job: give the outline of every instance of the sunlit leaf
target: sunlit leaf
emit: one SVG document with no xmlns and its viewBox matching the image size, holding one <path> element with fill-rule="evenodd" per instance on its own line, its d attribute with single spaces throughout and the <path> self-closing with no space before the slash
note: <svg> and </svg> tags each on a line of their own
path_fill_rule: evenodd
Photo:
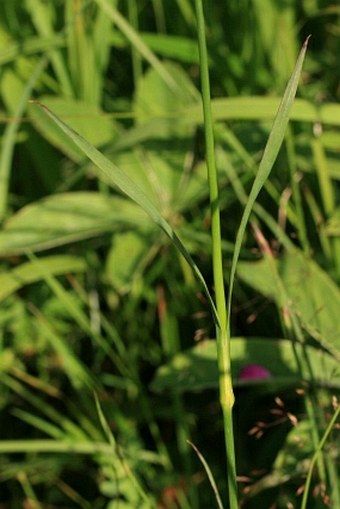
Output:
<svg viewBox="0 0 340 509">
<path fill-rule="evenodd" d="M 209 301 L 215 323 L 219 325 L 219 320 L 213 299 L 210 293 L 204 278 L 201 272 L 191 256 L 168 222 L 164 218 L 159 211 L 144 192 L 126 175 L 124 171 L 108 159 L 92 145 L 66 124 L 45 106 L 39 103 L 38 104 L 59 127 L 87 156 L 96 166 L 101 174 L 115 186 L 141 207 L 169 238 L 185 259 L 193 271 L 200 282 Z"/>
<path fill-rule="evenodd" d="M 57 97 L 47 96 L 42 98 L 44 103 L 67 121 L 70 125 L 84 136 L 95 146 L 102 146 L 113 140 L 116 136 L 118 131 L 113 122 L 110 118 L 104 116 L 102 112 L 92 105 L 84 102 Z M 85 157 L 82 153 L 59 128 L 36 108 L 29 105 L 29 114 L 32 118 L 35 127 L 49 142 L 74 161 L 78 161 Z"/>
<path fill-rule="evenodd" d="M 124 199 L 95 192 L 58 193 L 26 206 L 8 220 L 0 233 L 0 256 L 17 253 L 22 253 L 28 250 L 37 251 L 89 238 L 118 229 L 123 226 L 147 226 L 151 224 L 147 217 L 140 208 Z"/>
</svg>

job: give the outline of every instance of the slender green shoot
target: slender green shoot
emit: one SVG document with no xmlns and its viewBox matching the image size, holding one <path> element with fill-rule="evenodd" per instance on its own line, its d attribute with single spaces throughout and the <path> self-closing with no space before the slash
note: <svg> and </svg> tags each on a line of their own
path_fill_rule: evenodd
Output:
<svg viewBox="0 0 340 509">
<path fill-rule="evenodd" d="M 218 181 L 215 160 L 215 152 L 209 76 L 208 57 L 206 43 L 204 14 L 202 0 L 195 0 L 200 61 L 202 95 L 206 148 L 206 156 L 208 172 L 208 180 L 210 199 L 212 244 L 213 275 L 215 291 L 216 307 L 219 320 L 219 325 L 216 329 L 219 374 L 220 402 L 222 408 L 226 449 L 228 489 L 230 509 L 237 509 L 238 505 L 236 473 L 236 466 L 234 440 L 232 410 L 234 399 L 231 376 L 230 353 L 230 344 L 227 333 L 228 327 L 227 320 L 225 290 L 224 285 L 222 252 L 220 218 Z"/>
<path fill-rule="evenodd" d="M 22 471 L 20 471 L 17 475 L 17 479 L 21 486 L 25 495 L 26 499 L 27 506 L 28 506 L 32 509 L 41 509 L 42 507 L 40 503 L 39 503 L 32 486 L 27 476 L 26 472 Z"/>
<path fill-rule="evenodd" d="M 338 405 L 336 410 L 323 436 L 322 437 L 310 463 L 307 476 L 301 505 L 301 509 L 307 509 L 307 504 L 311 483 L 314 468 L 320 454 L 327 440 L 339 417 L 340 413 L 340 405 Z"/>
<path fill-rule="evenodd" d="M 287 86 L 272 127 L 259 168 L 250 193 L 248 201 L 244 210 L 239 228 L 237 234 L 230 275 L 230 279 L 228 297 L 228 325 L 230 319 L 232 296 L 237 264 L 246 227 L 256 199 L 269 175 L 273 166 L 284 138 L 285 133 L 293 103 L 296 93 L 308 44 L 309 36 L 305 41 L 299 55 L 294 69 Z"/>
<path fill-rule="evenodd" d="M 202 464 L 207 474 L 209 481 L 214 493 L 216 499 L 217 505 L 219 509 L 224 509 L 220 495 L 217 486 L 210 468 L 207 462 L 204 457 L 198 449 L 191 441 L 187 440 L 187 443 L 193 448 Z"/>
</svg>

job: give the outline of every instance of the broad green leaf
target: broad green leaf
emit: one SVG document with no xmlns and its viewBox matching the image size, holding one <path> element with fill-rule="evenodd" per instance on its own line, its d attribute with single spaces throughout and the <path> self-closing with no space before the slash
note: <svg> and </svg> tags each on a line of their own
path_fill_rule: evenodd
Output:
<svg viewBox="0 0 340 509">
<path fill-rule="evenodd" d="M 276 390 L 278 386 L 287 386 L 310 380 L 305 372 L 301 378 L 297 358 L 302 352 L 302 345 L 295 343 L 296 355 L 291 341 L 286 339 L 254 338 L 231 338 L 231 359 L 232 373 L 235 385 L 258 384 L 265 386 L 270 390 Z M 158 369 L 150 388 L 158 393 L 165 390 L 178 392 L 191 391 L 198 391 L 211 388 L 218 388 L 218 374 L 216 340 L 207 340 L 188 350 L 175 355 L 171 361 Z M 340 387 L 340 371 L 338 362 L 330 355 L 311 346 L 307 346 L 306 350 L 315 374 L 315 379 L 318 384 L 333 387 Z M 270 372 L 272 378 L 259 380 L 240 380 L 239 376 L 241 369 L 250 364 L 259 364 Z"/>
<path fill-rule="evenodd" d="M 149 152 L 143 150 L 143 152 L 133 151 L 129 151 L 115 155 L 114 160 L 118 167 L 122 167 L 127 176 L 145 193 L 155 206 L 160 210 L 164 209 L 169 211 L 169 203 L 172 197 L 172 186 L 171 177 L 175 177 L 175 171 L 168 165 L 166 160 L 164 160 L 158 155 L 156 151 Z"/>
<path fill-rule="evenodd" d="M 124 169 L 125 174 L 138 185 L 163 215 L 170 220 L 179 213 L 195 206 L 199 200 L 208 195 L 208 190 L 206 182 L 206 167 L 204 163 L 196 165 L 194 171 L 184 171 L 184 161 L 187 154 L 186 147 L 170 147 L 155 139 L 152 143 L 153 149 L 133 150 L 119 152 L 114 155 L 115 164 Z"/>
<path fill-rule="evenodd" d="M 39 259 L 39 266 L 35 263 L 29 262 L 24 263 L 12 269 L 12 270 L 0 273 L 0 301 L 1 301 L 27 284 L 43 279 L 46 272 L 56 275 L 68 273 L 80 272 L 84 272 L 87 266 L 84 259 L 75 256 L 63 255 L 58 256 L 51 256 Z"/>
<path fill-rule="evenodd" d="M 328 275 L 312 260 L 297 250 L 290 253 L 286 253 L 274 262 L 289 301 L 289 307 L 299 320 L 303 328 L 316 339 L 329 348 L 339 359 L 340 351 L 340 290 Z M 273 273 L 270 263 L 264 259 L 257 262 L 240 262 L 238 266 L 238 276 L 250 286 L 254 288 L 267 297 L 274 299 L 279 309 L 288 303 L 283 303 L 277 279 Z"/>
<path fill-rule="evenodd" d="M 307 419 L 297 421 L 299 422 L 291 429 L 286 437 L 285 442 L 280 448 L 270 473 L 266 475 L 252 485 L 247 497 L 251 497 L 266 489 L 270 489 L 276 487 L 282 487 L 282 484 L 288 482 L 292 479 L 300 480 L 302 476 L 307 479 L 303 496 L 303 500 L 301 505 L 301 509 L 305 509 L 307 506 L 308 491 L 310 487 L 310 478 L 315 465 L 317 454 L 321 453 L 322 447 L 325 443 L 332 428 L 331 422 L 329 423 L 330 429 L 326 430 L 318 447 L 318 451 L 315 450 L 311 437 L 313 432 L 313 427 L 311 421 Z M 331 421 L 334 419 L 333 426 L 337 418 L 336 411 Z M 338 486 L 331 486 L 332 490 L 337 490 Z M 333 498 L 338 500 L 338 496 L 336 492 Z M 334 461 L 338 458 L 335 450 Z M 335 440 L 332 445 L 337 450 Z M 334 470 L 335 476 L 337 472 Z"/>
<path fill-rule="evenodd" d="M 179 91 L 170 89 L 153 69 L 149 70 L 139 82 L 134 103 L 138 123 L 144 123 L 150 120 L 150 118 L 161 117 L 167 120 L 163 125 L 163 130 L 159 132 L 159 137 L 165 137 L 170 134 L 174 135 L 183 132 L 183 124 L 181 124 L 181 118 L 178 114 L 179 110 L 194 103 L 200 98 L 197 90 L 189 79 L 186 73 L 178 66 L 174 64 L 168 63 L 164 65 L 168 71 L 176 81 L 179 86 Z M 182 128 L 178 133 L 178 128 L 177 123 Z M 188 132 L 188 125 L 185 130 Z M 176 118 L 174 122 L 172 117 Z"/>
<path fill-rule="evenodd" d="M 22 253 L 29 250 L 36 251 L 97 236 L 103 233 L 110 232 L 122 226 L 149 226 L 150 222 L 141 209 L 134 204 L 120 197 L 108 196 L 94 192 L 75 192 L 58 194 L 48 197 L 26 206 L 9 219 L 0 233 L 0 256 L 17 253 Z"/>
<path fill-rule="evenodd" d="M 194 172 L 189 172 L 186 163 L 188 154 L 192 149 L 193 125 L 189 126 L 182 123 L 181 118 L 177 113 L 178 109 L 194 102 L 198 97 L 198 92 L 182 69 L 173 64 L 166 63 L 165 66 L 180 86 L 180 91 L 176 92 L 168 87 L 154 69 L 150 69 L 139 81 L 134 100 L 134 110 L 136 114 L 136 125 L 117 139 L 113 147 L 115 154 L 115 161 L 146 193 L 164 216 L 170 217 L 173 212 L 178 211 L 179 200 L 185 208 L 184 197 L 189 182 L 194 176 Z M 136 150 L 136 145 L 143 141 L 143 150 Z M 206 175 L 202 189 L 207 190 Z M 123 147 L 127 151 L 123 154 L 119 153 Z M 151 117 L 153 123 L 148 123 Z"/>
<path fill-rule="evenodd" d="M 211 307 L 215 323 L 219 325 L 219 320 L 212 297 L 202 274 L 190 255 L 170 225 L 162 216 L 158 210 L 143 191 L 117 166 L 108 159 L 92 145 L 66 124 L 45 106 L 38 103 L 47 114 L 60 128 L 87 156 L 97 167 L 101 175 L 110 181 L 131 199 L 139 205 L 151 218 L 171 240 L 175 246 L 183 256 L 201 283 L 208 299 Z"/>
<path fill-rule="evenodd" d="M 106 264 L 105 274 L 106 280 L 118 293 L 122 294 L 128 291 L 131 285 L 133 279 L 138 273 L 138 268 L 145 257 L 150 248 L 150 239 L 142 235 L 141 231 L 127 231 L 115 235 L 113 239 L 113 244 L 108 254 Z"/>
<path fill-rule="evenodd" d="M 304 419 L 299 422 L 288 434 L 284 445 L 276 458 L 274 465 L 274 470 L 280 475 L 294 475 L 298 471 L 297 466 L 303 459 L 310 459 L 310 455 L 313 451 L 313 444 L 311 440 L 311 432 L 312 424 L 310 420 Z"/>
<path fill-rule="evenodd" d="M 179 91 L 170 90 L 155 70 L 151 69 L 138 81 L 138 85 L 134 100 L 134 110 L 136 114 L 136 126 L 119 138 L 114 145 L 114 150 L 131 147 L 131 141 L 135 149 L 137 143 L 143 142 L 143 151 L 135 151 L 135 160 L 138 164 L 133 175 L 128 170 L 133 168 L 128 164 L 120 163 L 120 153 L 115 155 L 118 166 L 120 165 L 139 186 L 144 189 L 160 211 L 167 217 L 176 210 L 178 201 L 183 195 L 192 175 L 185 168 L 188 154 L 192 149 L 192 141 L 194 125 L 186 125 L 182 123 L 181 118 L 177 113 L 180 108 L 193 103 L 198 99 L 198 92 L 184 71 L 175 64 L 165 63 L 165 67 L 176 81 L 180 87 Z M 132 159 L 131 149 L 124 155 L 125 159 Z M 205 177 L 204 189 L 207 189 Z M 152 195 L 148 189 L 152 190 Z M 152 118 L 153 122 L 149 123 Z"/>
<path fill-rule="evenodd" d="M 117 130 L 112 120 L 104 116 L 102 112 L 95 107 L 84 102 L 75 100 L 49 96 L 42 97 L 42 99 L 46 105 L 54 110 L 57 114 L 66 119 L 72 128 L 77 130 L 95 146 L 102 146 L 112 141 L 117 136 Z M 77 161 L 81 160 L 84 156 L 82 152 L 75 146 L 68 137 L 57 128 L 53 122 L 52 122 L 35 107 L 29 106 L 29 116 L 32 117 L 34 126 L 49 142 L 60 150 L 71 159 Z"/>
</svg>

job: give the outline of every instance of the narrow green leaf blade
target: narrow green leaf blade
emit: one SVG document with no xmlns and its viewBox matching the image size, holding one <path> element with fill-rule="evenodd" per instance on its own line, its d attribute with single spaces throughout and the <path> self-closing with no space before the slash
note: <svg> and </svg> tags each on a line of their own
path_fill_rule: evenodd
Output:
<svg viewBox="0 0 340 509">
<path fill-rule="evenodd" d="M 40 265 L 32 264 L 32 262 L 26 262 L 16 267 L 9 271 L 4 272 L 0 272 L 0 302 L 24 286 L 37 281 L 44 277 L 46 271 L 54 275 L 86 271 L 86 264 L 84 259 L 82 258 L 70 255 L 56 255 L 43 258 L 40 259 Z"/>
<path fill-rule="evenodd" d="M 211 307 L 215 323 L 218 324 L 219 320 L 213 300 L 206 283 L 202 274 L 189 253 L 169 224 L 161 215 L 155 206 L 141 189 L 117 166 L 108 159 L 85 139 L 72 129 L 43 104 L 36 102 L 60 128 L 76 145 L 97 167 L 105 178 L 140 206 L 163 231 L 170 239 L 174 245 L 180 252 L 188 263 L 191 268 L 202 285 Z"/>
<path fill-rule="evenodd" d="M 277 156 L 283 140 L 296 93 L 308 44 L 309 36 L 305 41 L 301 50 L 291 77 L 288 83 L 268 139 L 261 162 L 246 204 L 236 238 L 230 276 L 228 299 L 228 316 L 230 316 L 231 304 L 234 280 L 242 242 L 246 227 L 255 201 L 269 175 Z"/>
</svg>

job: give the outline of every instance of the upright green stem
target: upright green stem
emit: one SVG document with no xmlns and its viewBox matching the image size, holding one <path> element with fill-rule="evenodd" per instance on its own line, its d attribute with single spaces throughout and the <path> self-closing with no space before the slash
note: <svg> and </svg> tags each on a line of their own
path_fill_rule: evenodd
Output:
<svg viewBox="0 0 340 509">
<path fill-rule="evenodd" d="M 136 90 L 139 80 L 142 75 L 142 60 L 140 54 L 135 46 L 131 46 L 132 66 L 133 75 L 134 81 L 134 87 Z M 136 0 L 128 0 L 128 11 L 129 21 L 132 27 L 138 30 L 138 12 Z"/>
<path fill-rule="evenodd" d="M 201 80 L 204 120 L 206 147 L 206 153 L 210 199 L 212 240 L 213 273 L 216 305 L 219 322 L 217 329 L 217 345 L 219 373 L 220 401 L 223 413 L 224 428 L 227 460 L 227 472 L 230 509 L 238 509 L 237 497 L 236 469 L 233 428 L 232 411 L 234 401 L 231 374 L 229 334 L 223 273 L 221 238 L 218 182 L 216 169 L 212 113 L 210 99 L 210 88 L 204 17 L 202 0 L 195 0 L 198 31 L 198 38 L 200 58 Z"/>
<path fill-rule="evenodd" d="M 311 484 L 313 471 L 315 465 L 327 440 L 339 417 L 340 413 L 340 404 L 336 410 L 319 443 L 312 458 L 308 471 L 305 486 L 301 507 L 301 509 L 307 509 L 307 503 Z"/>
</svg>

